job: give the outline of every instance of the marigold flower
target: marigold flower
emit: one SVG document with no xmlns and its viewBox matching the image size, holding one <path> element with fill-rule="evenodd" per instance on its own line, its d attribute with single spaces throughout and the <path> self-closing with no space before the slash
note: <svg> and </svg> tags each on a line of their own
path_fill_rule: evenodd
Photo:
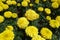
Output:
<svg viewBox="0 0 60 40">
<path fill-rule="evenodd" d="M 30 40 L 46 40 L 43 38 L 39 35 L 38 35 L 34 37 Z"/>
<path fill-rule="evenodd" d="M 12 4 L 15 5 L 18 3 L 15 1 L 11 1 Z"/>
<path fill-rule="evenodd" d="M 38 7 L 38 11 L 42 11 L 41 12 L 45 9 L 42 7 Z"/>
<path fill-rule="evenodd" d="M 26 1 L 22 1 L 22 6 L 24 7 L 28 6 L 28 2 Z"/>
<path fill-rule="evenodd" d="M 35 3 L 38 4 L 39 4 L 39 1 L 41 0 L 35 0 Z"/>
<path fill-rule="evenodd" d="M 47 14 L 51 14 L 51 10 L 49 8 L 45 8 L 46 15 Z"/>
<path fill-rule="evenodd" d="M 4 20 L 4 17 L 0 15 L 0 22 L 1 24 Z"/>
<path fill-rule="evenodd" d="M 39 18 L 39 14 L 37 14 L 34 10 L 30 9 L 26 11 L 25 15 L 27 19 L 31 21 L 35 20 Z"/>
<path fill-rule="evenodd" d="M 51 39 L 52 37 L 52 32 L 47 28 L 42 28 L 40 32 L 42 36 L 46 39 Z"/>
<path fill-rule="evenodd" d="M 52 5 L 53 8 L 59 8 L 59 4 L 57 2 L 53 2 Z"/>
<path fill-rule="evenodd" d="M 50 19 L 49 24 L 52 28 L 59 28 L 59 26 L 60 26 L 58 21 L 56 20 L 51 20 Z"/>
<path fill-rule="evenodd" d="M 17 13 L 12 13 L 12 18 L 17 18 L 18 17 Z"/>
<path fill-rule="evenodd" d="M 3 4 L 2 6 L 4 10 L 5 8 L 5 10 L 9 8 L 10 7 L 6 4 Z"/>
<path fill-rule="evenodd" d="M 4 7 L 0 6 L 0 12 L 3 11 L 3 8 Z"/>
<path fill-rule="evenodd" d="M 13 40 L 15 35 L 14 36 L 14 32 L 10 30 L 7 29 L 1 33 L 0 34 L 0 40 L 2 39 L 3 40 Z"/>
<path fill-rule="evenodd" d="M 47 21 L 48 20 L 51 20 L 51 17 L 50 16 L 46 16 Z"/>
<path fill-rule="evenodd" d="M 24 17 L 22 17 L 18 19 L 17 22 L 18 27 L 24 29 L 29 25 L 29 21 Z"/>
<path fill-rule="evenodd" d="M 7 12 L 4 12 L 4 17 L 9 18 L 11 18 L 12 14 L 13 13 L 9 11 L 5 11 Z"/>
<path fill-rule="evenodd" d="M 59 23 L 60 26 L 60 16 L 58 16 L 55 18 Z"/>
<path fill-rule="evenodd" d="M 37 35 L 38 35 L 38 29 L 34 26 L 28 26 L 25 30 L 26 34 L 31 37 L 33 37 Z"/>
<path fill-rule="evenodd" d="M 12 4 L 11 0 L 9 0 L 5 2 L 9 5 L 13 5 Z"/>
</svg>

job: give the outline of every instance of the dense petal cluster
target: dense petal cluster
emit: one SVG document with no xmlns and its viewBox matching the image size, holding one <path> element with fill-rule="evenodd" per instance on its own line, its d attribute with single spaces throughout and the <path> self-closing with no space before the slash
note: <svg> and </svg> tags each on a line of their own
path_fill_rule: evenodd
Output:
<svg viewBox="0 0 60 40">
<path fill-rule="evenodd" d="M 39 14 L 37 14 L 34 10 L 30 9 L 28 9 L 25 14 L 26 18 L 31 21 L 35 20 L 39 18 Z"/>
<path fill-rule="evenodd" d="M 34 26 L 28 26 L 25 30 L 26 34 L 31 37 L 33 37 L 37 35 L 38 35 L 38 29 Z"/>
<path fill-rule="evenodd" d="M 60 26 L 58 21 L 56 20 L 51 20 L 50 19 L 49 24 L 52 28 L 59 28 L 59 26 Z"/>
<path fill-rule="evenodd" d="M 29 25 L 29 21 L 24 17 L 22 17 L 17 20 L 17 24 L 19 27 L 20 28 L 24 29 Z"/>
<path fill-rule="evenodd" d="M 34 37 L 30 40 L 46 40 L 43 38 L 39 35 L 38 35 Z"/>
<path fill-rule="evenodd" d="M 1 33 L 0 34 L 0 40 L 14 40 L 14 35 L 13 31 L 9 30 L 10 29 L 6 29 Z"/>
<path fill-rule="evenodd" d="M 52 37 L 52 32 L 47 28 L 42 28 L 40 32 L 42 36 L 46 39 L 51 39 Z"/>
</svg>

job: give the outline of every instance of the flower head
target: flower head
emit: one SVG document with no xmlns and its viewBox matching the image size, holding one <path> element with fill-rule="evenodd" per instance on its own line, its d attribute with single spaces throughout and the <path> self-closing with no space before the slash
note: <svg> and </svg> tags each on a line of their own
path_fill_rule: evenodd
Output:
<svg viewBox="0 0 60 40">
<path fill-rule="evenodd" d="M 46 40 L 43 38 L 39 35 L 38 35 L 34 37 L 30 40 Z"/>
<path fill-rule="evenodd" d="M 12 14 L 13 13 L 9 11 L 5 11 L 7 12 L 4 12 L 4 17 L 9 18 L 11 18 Z"/>
<path fill-rule="evenodd" d="M 18 27 L 24 29 L 29 25 L 29 21 L 24 17 L 22 17 L 18 19 L 17 22 Z"/>
<path fill-rule="evenodd" d="M 33 37 L 37 35 L 38 35 L 38 29 L 34 26 L 28 26 L 25 30 L 26 34 L 31 37 Z"/>
<path fill-rule="evenodd" d="M 46 15 L 47 14 L 51 14 L 51 10 L 49 8 L 45 8 Z"/>
<path fill-rule="evenodd" d="M 40 32 L 42 36 L 46 39 L 51 39 L 52 37 L 52 32 L 47 28 L 42 28 Z"/>
<path fill-rule="evenodd" d="M 52 7 L 56 9 L 57 8 L 59 8 L 59 4 L 57 2 L 53 2 L 52 5 Z"/>
<path fill-rule="evenodd" d="M 28 6 L 28 2 L 26 1 L 22 1 L 22 6 L 24 7 Z"/>
<path fill-rule="evenodd" d="M 0 22 L 1 24 L 4 20 L 4 17 L 0 15 Z"/>
<path fill-rule="evenodd" d="M 52 28 L 59 28 L 59 26 L 60 26 L 58 21 L 56 20 L 51 20 L 50 19 L 49 24 Z"/>
<path fill-rule="evenodd" d="M 35 20 L 39 18 L 39 14 L 37 14 L 34 10 L 30 9 L 26 11 L 25 15 L 27 19 L 31 21 Z"/>
</svg>

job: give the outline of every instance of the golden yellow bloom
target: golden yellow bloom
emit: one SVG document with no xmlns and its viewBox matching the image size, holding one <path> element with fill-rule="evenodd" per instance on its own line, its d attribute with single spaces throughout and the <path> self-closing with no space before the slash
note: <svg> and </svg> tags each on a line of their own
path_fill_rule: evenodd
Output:
<svg viewBox="0 0 60 40">
<path fill-rule="evenodd" d="M 35 0 L 35 3 L 38 4 L 39 4 L 39 1 L 41 0 Z"/>
<path fill-rule="evenodd" d="M 39 35 L 38 35 L 34 37 L 30 40 L 46 40 L 43 38 Z"/>
<path fill-rule="evenodd" d="M 17 2 L 17 6 L 20 6 L 22 4 L 18 3 Z"/>
<path fill-rule="evenodd" d="M 0 22 L 1 24 L 4 20 L 4 17 L 0 15 Z"/>
<path fill-rule="evenodd" d="M 30 2 L 30 0 L 22 0 L 25 1 Z"/>
<path fill-rule="evenodd" d="M 12 13 L 12 18 L 17 18 L 18 17 L 17 13 Z"/>
<path fill-rule="evenodd" d="M 57 2 L 53 2 L 52 5 L 53 8 L 59 8 L 59 4 Z"/>
<path fill-rule="evenodd" d="M 27 19 L 31 21 L 35 20 L 39 18 L 39 14 L 37 14 L 34 10 L 30 9 L 26 11 L 25 15 Z"/>
<path fill-rule="evenodd" d="M 0 12 L 3 11 L 3 8 L 4 7 L 0 6 Z"/>
<path fill-rule="evenodd" d="M 10 7 L 6 4 L 3 4 L 2 6 L 4 10 L 5 8 L 5 10 L 9 8 Z"/>
<path fill-rule="evenodd" d="M 49 8 L 45 8 L 46 15 L 47 14 L 51 14 L 51 10 Z"/>
<path fill-rule="evenodd" d="M 42 7 L 38 7 L 38 11 L 42 11 L 41 12 L 45 9 Z"/>
<path fill-rule="evenodd" d="M 9 11 L 5 11 L 7 12 L 4 12 L 4 16 L 7 18 L 11 18 L 12 14 L 13 13 Z"/>
<path fill-rule="evenodd" d="M 14 35 L 13 31 L 7 29 L 1 33 L 0 34 L 0 40 L 2 39 L 3 40 L 14 40 Z"/>
<path fill-rule="evenodd" d="M 40 32 L 42 36 L 46 39 L 51 39 L 52 37 L 52 32 L 47 28 L 42 28 Z"/>
<path fill-rule="evenodd" d="M 60 16 L 57 16 L 56 19 L 59 23 L 60 26 Z"/>
<path fill-rule="evenodd" d="M 6 29 L 13 31 L 11 30 L 13 30 L 13 26 L 9 25 L 8 25 Z"/>
<path fill-rule="evenodd" d="M 15 5 L 18 3 L 15 1 L 11 1 L 12 4 Z"/>
<path fill-rule="evenodd" d="M 5 3 L 2 2 L 0 2 L 0 6 L 1 6 Z"/>
<path fill-rule="evenodd" d="M 24 29 L 29 25 L 29 21 L 24 17 L 22 17 L 18 19 L 17 22 L 18 27 Z"/>
<path fill-rule="evenodd" d="M 48 0 L 43 0 L 43 2 L 46 2 Z"/>
<path fill-rule="evenodd" d="M 2 0 L 2 2 L 5 2 L 7 0 Z"/>
<path fill-rule="evenodd" d="M 11 0 L 9 0 L 5 2 L 9 5 L 13 5 L 12 4 Z"/>
<path fill-rule="evenodd" d="M 48 20 L 51 20 L 51 17 L 50 16 L 46 16 L 47 21 Z"/>
<path fill-rule="evenodd" d="M 32 3 L 29 4 L 31 8 L 33 5 Z"/>
<path fill-rule="evenodd" d="M 60 0 L 57 0 L 57 1 L 59 4 L 60 6 Z"/>
<path fill-rule="evenodd" d="M 57 0 L 51 0 L 51 2 L 57 2 Z"/>
<path fill-rule="evenodd" d="M 23 5 L 24 7 L 28 6 L 28 2 L 26 1 L 22 1 L 21 5 L 22 3 L 22 7 Z"/>
<path fill-rule="evenodd" d="M 37 35 L 38 35 L 38 29 L 34 26 L 28 26 L 25 30 L 26 34 L 31 37 L 33 37 Z"/>
<path fill-rule="evenodd" d="M 56 20 L 50 20 L 49 25 L 53 28 L 59 28 L 59 26 L 60 26 L 58 21 Z"/>
</svg>

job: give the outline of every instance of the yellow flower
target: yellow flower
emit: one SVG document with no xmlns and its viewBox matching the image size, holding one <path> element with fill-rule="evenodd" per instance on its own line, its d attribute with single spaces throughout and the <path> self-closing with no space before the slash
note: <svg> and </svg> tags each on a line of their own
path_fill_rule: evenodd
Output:
<svg viewBox="0 0 60 40">
<path fill-rule="evenodd" d="M 4 17 L 0 15 L 0 22 L 1 24 L 4 20 Z"/>
<path fill-rule="evenodd" d="M 12 18 L 17 18 L 18 17 L 17 13 L 12 13 Z"/>
<path fill-rule="evenodd" d="M 50 30 L 47 28 L 42 28 L 40 32 L 42 36 L 46 39 L 51 39 L 52 38 L 52 34 L 51 30 Z"/>
<path fill-rule="evenodd" d="M 52 5 L 52 7 L 56 9 L 57 8 L 59 8 L 59 4 L 57 2 L 53 2 Z"/>
<path fill-rule="evenodd" d="M 5 3 L 2 2 L 0 2 L 0 6 L 1 6 Z"/>
<path fill-rule="evenodd" d="M 30 0 L 22 0 L 25 1 L 30 2 Z"/>
<path fill-rule="evenodd" d="M 37 35 L 38 35 L 38 29 L 34 26 L 28 26 L 25 30 L 26 34 L 31 37 L 33 37 Z"/>
<path fill-rule="evenodd" d="M 29 25 L 29 21 L 24 17 L 22 17 L 18 19 L 17 22 L 18 27 L 24 29 Z"/>
<path fill-rule="evenodd" d="M 34 37 L 30 40 L 46 40 L 43 38 L 39 35 L 38 35 Z"/>
<path fill-rule="evenodd" d="M 26 11 L 25 15 L 27 19 L 31 21 L 35 20 L 39 18 L 39 14 L 37 14 L 34 10 L 30 9 Z"/>
<path fill-rule="evenodd" d="M 60 0 L 57 0 L 57 1 L 60 6 Z"/>
<path fill-rule="evenodd" d="M 13 31 L 11 30 L 13 30 L 13 26 L 9 25 L 8 25 L 6 29 Z"/>
<path fill-rule="evenodd" d="M 1 33 L 0 34 L 0 40 L 2 39 L 5 40 L 14 40 L 14 35 L 13 31 L 8 30 L 7 28 L 6 30 Z"/>
<path fill-rule="evenodd" d="M 9 8 L 10 7 L 6 4 L 3 4 L 2 6 L 4 10 L 5 8 L 5 10 Z"/>
<path fill-rule="evenodd" d="M 0 12 L 3 11 L 3 8 L 4 7 L 0 6 Z"/>
<path fill-rule="evenodd" d="M 9 5 L 13 5 L 12 4 L 11 0 L 9 0 L 5 2 Z"/>
<path fill-rule="evenodd" d="M 4 12 L 4 16 L 7 18 L 11 18 L 12 14 L 13 13 L 9 11 L 5 11 L 7 12 Z"/>
<path fill-rule="evenodd" d="M 17 2 L 17 6 L 20 6 L 22 4 L 18 3 Z"/>
<path fill-rule="evenodd" d="M 59 28 L 59 22 L 56 20 L 50 20 L 49 25 L 53 28 Z"/>
<path fill-rule="evenodd" d="M 32 3 L 29 4 L 31 8 L 33 5 Z"/>
<path fill-rule="evenodd" d="M 51 20 L 51 17 L 50 16 L 46 16 L 47 21 L 48 20 Z"/>
<path fill-rule="evenodd" d="M 38 4 L 39 4 L 39 1 L 41 0 L 35 0 L 35 3 Z"/>
<path fill-rule="evenodd" d="M 5 2 L 7 0 L 2 0 L 2 2 Z"/>
<path fill-rule="evenodd" d="M 28 7 L 28 2 L 26 1 L 22 1 L 22 6 L 26 7 L 27 5 Z"/>
<path fill-rule="evenodd" d="M 43 2 L 46 2 L 48 0 L 43 0 Z"/>
<path fill-rule="evenodd" d="M 51 2 L 57 2 L 57 0 L 51 0 Z"/>
<path fill-rule="evenodd" d="M 45 8 L 46 15 L 47 14 L 51 14 L 51 10 L 49 8 Z"/>
<path fill-rule="evenodd" d="M 57 16 L 56 19 L 59 23 L 60 26 L 60 16 Z"/>
<path fill-rule="evenodd" d="M 42 11 L 41 12 L 45 9 L 42 7 L 38 7 L 38 11 Z"/>
<path fill-rule="evenodd" d="M 11 1 L 13 5 L 16 5 L 18 3 L 15 1 Z"/>
</svg>

